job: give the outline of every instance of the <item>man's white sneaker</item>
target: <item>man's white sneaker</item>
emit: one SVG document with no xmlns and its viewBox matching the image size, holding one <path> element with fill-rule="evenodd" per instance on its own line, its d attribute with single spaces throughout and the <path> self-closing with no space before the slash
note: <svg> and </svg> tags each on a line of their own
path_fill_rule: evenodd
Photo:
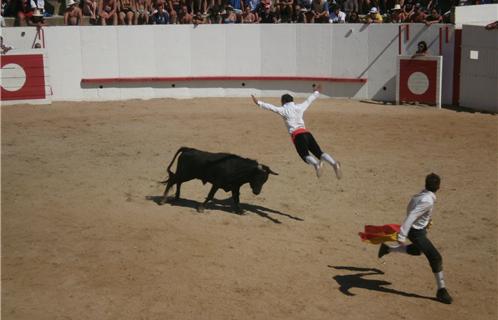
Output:
<svg viewBox="0 0 498 320">
<path fill-rule="evenodd" d="M 321 168 L 322 170 L 322 161 L 320 161 L 318 165 L 314 166 L 315 168 L 316 174 L 318 179 L 319 178 L 320 178 L 322 173 Z"/>
<path fill-rule="evenodd" d="M 341 165 L 339 161 L 335 161 L 337 162 L 333 165 L 332 165 L 336 175 L 337 179 L 341 179 L 342 177 Z"/>
</svg>

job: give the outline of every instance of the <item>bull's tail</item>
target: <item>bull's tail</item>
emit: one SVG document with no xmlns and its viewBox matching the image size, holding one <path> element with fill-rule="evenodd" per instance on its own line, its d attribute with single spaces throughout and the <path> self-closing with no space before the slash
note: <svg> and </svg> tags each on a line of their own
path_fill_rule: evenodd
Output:
<svg viewBox="0 0 498 320">
<path fill-rule="evenodd" d="M 171 168 L 175 160 L 180 153 L 190 149 L 192 148 L 184 147 L 182 147 L 178 149 L 170 163 L 167 168 L 168 175 L 169 175 L 167 179 L 163 181 L 159 182 L 162 184 L 167 184 L 167 182 L 176 174 L 171 171 Z"/>
</svg>

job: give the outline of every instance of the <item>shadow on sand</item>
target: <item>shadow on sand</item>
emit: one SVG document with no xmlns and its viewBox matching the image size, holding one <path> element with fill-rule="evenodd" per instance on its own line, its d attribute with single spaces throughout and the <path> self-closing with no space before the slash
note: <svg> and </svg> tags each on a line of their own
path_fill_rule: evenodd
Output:
<svg viewBox="0 0 498 320">
<path fill-rule="evenodd" d="M 337 275 L 332 278 L 339 284 L 339 291 L 348 296 L 354 296 L 355 294 L 351 293 L 349 289 L 358 288 L 395 294 L 407 297 L 426 299 L 437 301 L 437 299 L 433 297 L 422 296 L 417 294 L 405 292 L 390 288 L 385 288 L 392 283 L 382 280 L 365 279 L 364 276 L 377 275 L 383 275 L 384 272 L 375 268 L 364 268 L 345 266 L 333 266 L 329 265 L 328 267 L 338 270 L 344 270 L 357 272 L 353 274 L 343 275 Z"/>
<path fill-rule="evenodd" d="M 206 210 L 215 210 L 222 211 L 227 213 L 239 215 L 244 215 L 250 213 L 254 213 L 273 222 L 274 223 L 279 224 L 283 223 L 281 221 L 269 215 L 269 214 L 273 214 L 287 217 L 288 218 L 299 221 L 305 221 L 302 218 L 261 206 L 242 203 L 240 203 L 240 208 L 245 211 L 243 214 L 239 214 L 234 212 L 232 206 L 233 202 L 231 198 L 227 198 L 222 200 L 214 199 L 206 205 Z M 199 202 L 193 200 L 185 199 L 181 198 L 175 201 L 170 201 L 172 200 L 170 197 L 168 204 L 172 206 L 186 207 L 196 210 L 200 204 Z M 146 196 L 146 199 L 154 202 L 159 205 L 162 198 L 162 196 Z"/>
</svg>

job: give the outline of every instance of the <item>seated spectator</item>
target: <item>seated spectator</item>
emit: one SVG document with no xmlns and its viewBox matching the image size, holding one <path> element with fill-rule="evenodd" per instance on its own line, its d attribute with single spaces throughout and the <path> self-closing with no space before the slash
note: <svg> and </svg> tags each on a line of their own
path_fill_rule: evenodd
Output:
<svg viewBox="0 0 498 320">
<path fill-rule="evenodd" d="M 277 1 L 278 6 L 277 7 L 278 11 L 278 15 L 280 18 L 280 23 L 292 23 L 293 7 L 294 0 L 277 0 L 278 2 Z"/>
<path fill-rule="evenodd" d="M 45 6 L 44 0 L 17 0 L 16 16 L 17 20 L 16 25 L 22 26 L 31 25 L 35 25 L 32 21 L 33 14 L 35 10 L 43 15 L 44 6 Z"/>
<path fill-rule="evenodd" d="M 416 3 L 414 7 L 413 5 L 413 10 L 412 12 L 406 21 L 406 22 L 415 23 L 425 23 L 425 19 L 426 17 L 425 13 L 421 10 L 421 6 L 420 3 Z"/>
<path fill-rule="evenodd" d="M 213 2 L 208 8 L 208 17 L 207 19 L 209 24 L 218 24 L 222 23 L 222 14 L 221 16 L 222 9 L 221 5 L 219 3 Z"/>
<path fill-rule="evenodd" d="M 393 23 L 404 23 L 408 16 L 404 11 L 402 11 L 400 4 L 396 4 L 392 10 L 391 9 L 390 22 Z"/>
<path fill-rule="evenodd" d="M 150 20 L 151 24 L 169 24 L 170 20 L 170 16 L 168 12 L 164 7 L 164 3 L 162 0 L 158 0 L 156 4 L 156 8 L 152 13 Z"/>
<path fill-rule="evenodd" d="M 137 0 L 136 3 L 136 9 L 135 20 L 134 24 L 136 25 L 141 24 L 147 24 L 149 23 L 149 19 L 152 11 L 152 4 L 150 0 Z"/>
<path fill-rule="evenodd" d="M 192 23 L 196 26 L 200 24 L 204 24 L 205 22 L 205 20 L 203 16 L 199 11 L 198 13 L 194 14 L 192 18 Z"/>
<path fill-rule="evenodd" d="M 181 10 L 181 1 L 179 0 L 168 0 L 168 5 L 167 10 L 169 10 L 170 19 L 170 23 L 173 24 L 177 24 L 179 23 L 178 16 Z M 164 1 L 162 0 L 155 0 L 158 1 Z"/>
<path fill-rule="evenodd" d="M 376 7 L 372 7 L 369 12 L 368 16 L 366 18 L 366 23 L 381 23 L 383 22 L 383 18 L 382 17 L 378 11 Z"/>
<path fill-rule="evenodd" d="M 307 11 L 307 9 L 306 8 L 302 8 L 299 4 L 296 4 L 296 5 L 293 12 L 292 21 L 294 23 L 306 23 L 307 21 L 306 15 Z"/>
<path fill-rule="evenodd" d="M 273 12 L 272 13 L 270 4 L 265 4 L 263 10 L 259 15 L 259 23 L 267 24 L 270 23 L 277 23 L 277 18 Z"/>
<path fill-rule="evenodd" d="M 38 29 L 42 27 L 42 26 L 46 26 L 45 19 L 44 21 L 44 16 L 40 9 L 34 9 L 32 12 L 30 19 L 27 21 L 29 26 L 36 26 Z"/>
<path fill-rule="evenodd" d="M 329 10 L 327 1 L 323 0 L 313 0 L 311 5 L 312 9 L 311 10 L 312 14 L 311 23 L 329 23 Z"/>
<path fill-rule="evenodd" d="M 118 6 L 118 13 L 119 23 L 122 25 L 131 25 L 135 22 L 135 18 L 136 6 L 135 0 L 117 0 L 119 1 Z"/>
<path fill-rule="evenodd" d="M 66 9 L 64 13 L 64 24 L 67 25 L 81 25 L 82 15 L 83 17 L 82 11 L 79 6 L 79 2 L 78 2 L 74 0 L 70 0 L 66 1 Z"/>
<path fill-rule="evenodd" d="M 428 26 L 432 24 L 438 23 L 442 23 L 443 19 L 441 15 L 438 13 L 437 9 L 433 8 L 431 11 L 431 14 L 428 15 L 425 20 L 425 24 Z"/>
<path fill-rule="evenodd" d="M 192 24 L 192 20 L 193 16 L 190 11 L 187 5 L 186 4 L 182 4 L 180 11 L 178 13 L 178 23 L 183 24 Z"/>
<path fill-rule="evenodd" d="M 87 16 L 90 16 L 90 23 L 95 24 L 96 22 L 98 4 L 96 0 L 84 0 L 83 3 L 83 14 Z"/>
<path fill-rule="evenodd" d="M 354 11 L 357 12 L 359 11 L 359 1 L 357 0 L 345 0 L 343 3 L 344 8 L 345 12 L 349 13 Z"/>
<path fill-rule="evenodd" d="M 100 21 L 101 25 L 110 25 L 108 24 L 117 25 L 118 23 L 117 8 L 117 4 L 116 0 L 100 0 L 99 3 L 98 12 L 100 17 Z"/>
<path fill-rule="evenodd" d="M 351 11 L 349 15 L 347 15 L 347 23 L 361 23 L 360 17 L 356 11 Z"/>
<path fill-rule="evenodd" d="M 411 57 L 413 58 L 421 56 L 425 56 L 428 54 L 427 51 L 428 50 L 427 43 L 424 41 L 419 41 L 417 45 L 417 49 L 416 53 Z"/>
<path fill-rule="evenodd" d="M 334 5 L 331 9 L 330 13 L 329 14 L 329 22 L 332 23 L 345 23 L 346 21 L 346 15 L 341 9 L 339 5 Z"/>
<path fill-rule="evenodd" d="M 237 16 L 234 10 L 231 5 L 227 5 L 227 6 L 225 9 L 225 13 L 223 16 L 223 23 L 226 24 L 232 24 L 237 23 Z"/>
<path fill-rule="evenodd" d="M 257 23 L 257 18 L 256 14 L 252 12 L 251 7 L 248 3 L 246 6 L 245 4 L 244 12 L 243 12 L 241 21 L 246 24 Z"/>
</svg>

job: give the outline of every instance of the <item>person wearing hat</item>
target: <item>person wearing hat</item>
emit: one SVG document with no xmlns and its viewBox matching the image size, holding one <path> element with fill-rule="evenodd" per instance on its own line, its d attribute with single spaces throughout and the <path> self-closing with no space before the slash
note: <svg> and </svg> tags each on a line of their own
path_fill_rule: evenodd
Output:
<svg viewBox="0 0 498 320">
<path fill-rule="evenodd" d="M 440 178 L 436 173 L 431 173 L 425 177 L 425 188 L 419 193 L 413 196 L 410 201 L 407 208 L 407 215 L 397 235 L 397 245 L 389 246 L 383 243 L 379 246 L 378 258 L 381 258 L 390 253 L 401 253 L 416 256 L 425 255 L 429 263 L 435 278 L 437 287 L 436 295 L 436 299 L 441 302 L 447 304 L 451 304 L 453 300 L 446 289 L 443 272 L 443 260 L 441 255 L 432 243 L 427 236 L 427 229 L 431 226 L 434 205 L 436 200 L 436 193 L 440 187 Z M 408 238 L 412 244 L 406 245 L 405 243 Z"/>
<path fill-rule="evenodd" d="M 372 7 L 369 12 L 368 16 L 366 18 L 366 23 L 383 23 L 383 19 L 379 12 L 378 11 L 377 7 Z"/>
<path fill-rule="evenodd" d="M 263 109 L 271 111 L 280 115 L 283 119 L 297 151 L 299 155 L 305 163 L 314 167 L 317 177 L 321 177 L 321 169 L 323 161 L 329 163 L 335 172 L 337 179 L 341 179 L 342 176 L 340 163 L 327 153 L 323 152 L 311 133 L 306 129 L 303 118 L 304 113 L 311 104 L 320 95 L 321 85 L 315 87 L 313 93 L 302 103 L 298 104 L 294 103 L 292 95 L 286 94 L 282 95 L 281 100 L 282 107 L 278 107 L 268 103 L 257 100 L 254 95 L 250 95 L 254 103 Z"/>
<path fill-rule="evenodd" d="M 46 25 L 44 20 L 44 16 L 41 10 L 37 8 L 32 11 L 32 13 L 30 19 L 28 19 L 28 25 L 35 26 L 38 28 L 42 28 L 41 27 Z"/>
<path fill-rule="evenodd" d="M 391 15 L 390 17 L 391 23 L 404 23 L 408 16 L 402 9 L 400 4 L 395 4 L 395 5 L 391 11 Z"/>
<path fill-rule="evenodd" d="M 82 11 L 79 6 L 79 1 L 71 0 L 67 0 L 66 3 L 66 8 L 64 14 L 64 24 L 67 25 L 79 25 L 81 24 L 82 16 L 83 16 Z"/>
</svg>

